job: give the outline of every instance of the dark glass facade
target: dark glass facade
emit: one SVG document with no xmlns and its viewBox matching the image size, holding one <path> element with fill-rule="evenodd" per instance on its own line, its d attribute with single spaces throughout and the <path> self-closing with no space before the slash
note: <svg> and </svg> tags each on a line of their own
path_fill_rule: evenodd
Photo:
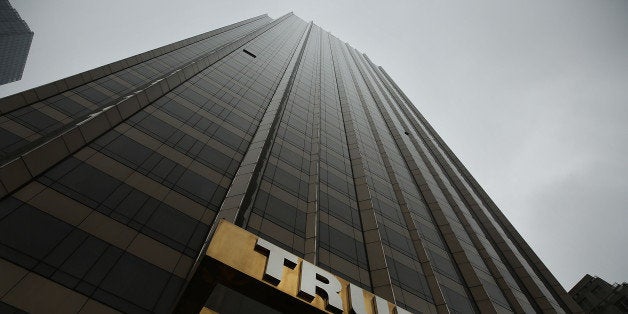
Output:
<svg viewBox="0 0 628 314">
<path fill-rule="evenodd" d="M 22 20 L 17 11 L 13 8 L 8 0 L 0 0 L 0 85 L 19 80 L 23 77 L 22 76 L 33 37 L 34 33 L 30 29 L 24 20 Z"/>
<path fill-rule="evenodd" d="M 580 312 L 574 302 L 415 107 L 380 66 L 318 26 L 289 14 L 274 20 L 265 15 L 252 18 L 0 100 L 0 278 L 0 307 L 31 312 L 171 312 L 191 294 L 203 297 L 206 311 L 247 312 L 253 308 L 273 314 L 276 310 L 222 284 L 204 292 L 191 283 L 198 275 L 207 241 L 220 220 L 225 219 L 326 270 L 409 311 L 426 313 L 521 312 Z"/>
<path fill-rule="evenodd" d="M 603 279 L 598 277 L 587 274 L 568 292 L 585 312 L 590 313 L 624 313 L 628 312 L 628 282 L 610 284 Z"/>
</svg>

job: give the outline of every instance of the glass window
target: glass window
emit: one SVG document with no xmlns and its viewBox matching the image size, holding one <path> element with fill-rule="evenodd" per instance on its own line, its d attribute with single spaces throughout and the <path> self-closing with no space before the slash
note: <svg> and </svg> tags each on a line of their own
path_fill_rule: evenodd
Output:
<svg viewBox="0 0 628 314">
<path fill-rule="evenodd" d="M 204 205 L 208 203 L 212 198 L 212 197 L 217 190 L 222 189 L 215 183 L 204 177 L 199 175 L 194 172 L 189 170 L 185 170 L 174 188 L 177 191 Z"/>
<path fill-rule="evenodd" d="M 170 281 L 170 274 L 149 263 L 127 253 L 125 253 L 112 268 L 100 287 L 103 290 L 116 297 L 119 302 L 125 300 L 132 300 L 132 303 L 146 310 L 151 310 L 159 300 L 163 290 L 169 285 L 175 285 L 180 286 L 183 280 L 181 279 Z M 104 299 L 102 294 L 99 299 Z"/>
<path fill-rule="evenodd" d="M 132 71 L 128 69 L 119 72 L 115 74 L 118 77 L 129 83 L 134 86 L 138 85 L 144 82 L 145 82 L 145 80 L 132 73 Z"/>
<path fill-rule="evenodd" d="M 0 140 L 2 151 L 2 155 L 7 154 L 13 151 L 15 144 L 24 141 L 21 137 L 14 134 L 0 127 Z"/>
<path fill-rule="evenodd" d="M 200 107 L 201 107 L 208 101 L 207 97 L 203 96 L 202 96 L 198 93 L 194 91 L 190 88 L 185 88 L 179 95 L 190 101 L 192 103 Z"/>
<path fill-rule="evenodd" d="M 137 121 L 136 127 L 141 130 L 151 135 L 157 139 L 165 142 L 177 131 L 176 128 L 161 120 L 151 115 L 149 115 L 143 111 L 142 111 L 130 118 L 130 121 Z"/>
<path fill-rule="evenodd" d="M 448 307 L 456 312 L 461 313 L 474 313 L 474 309 L 470 303 L 468 298 L 445 286 L 441 285 L 441 291 L 442 291 Z"/>
<path fill-rule="evenodd" d="M 451 260 L 443 257 L 437 253 L 429 249 L 428 248 L 428 252 L 431 259 L 431 263 L 435 271 L 443 275 L 452 279 L 457 282 L 460 282 L 457 272 L 454 267 Z"/>
<path fill-rule="evenodd" d="M 320 239 L 321 245 L 326 244 L 325 247 L 329 249 L 333 253 L 344 258 L 354 262 L 354 264 L 357 259 L 356 243 L 358 241 L 354 238 L 345 234 L 342 232 L 322 222 L 319 223 L 320 229 Z"/>
<path fill-rule="evenodd" d="M 406 266 L 391 258 L 387 258 L 388 263 L 391 275 L 391 279 L 396 279 L 402 288 L 424 298 L 431 302 L 432 300 L 431 293 L 429 290 L 427 282 L 423 274 Z"/>
<path fill-rule="evenodd" d="M 107 144 L 105 143 L 101 143 L 104 147 L 103 152 L 131 168 L 136 169 L 138 166 L 143 164 L 153 152 L 153 151 L 141 144 L 131 139 L 124 135 L 120 135 Z M 101 142 L 98 139 L 96 143 Z M 119 133 L 112 131 L 111 133 Z"/>
<path fill-rule="evenodd" d="M 217 131 L 214 133 L 213 138 L 214 138 L 229 147 L 244 154 L 244 148 L 240 146 L 242 146 L 243 139 L 237 135 L 233 133 L 222 127 L 219 127 Z"/>
<path fill-rule="evenodd" d="M 90 111 L 87 108 L 77 103 L 67 96 L 63 95 L 57 95 L 47 100 L 46 102 L 51 104 L 50 106 L 69 116 L 74 117 L 78 116 L 80 113 Z"/>
<path fill-rule="evenodd" d="M 82 278 L 101 255 L 109 245 L 103 241 L 89 235 L 83 242 L 64 262 L 60 269 L 78 278 Z"/>
<path fill-rule="evenodd" d="M 171 241 L 175 241 L 179 247 L 185 247 L 191 239 L 196 227 L 199 222 L 192 218 L 165 204 L 161 203 L 149 218 L 146 224 L 146 228 L 149 228 L 155 232 L 168 237 Z M 199 245 L 199 239 L 197 238 L 189 245 L 195 248 Z M 179 248 L 180 252 L 183 249 Z M 168 245 L 170 243 L 164 243 Z"/>
<path fill-rule="evenodd" d="M 104 87 L 110 91 L 117 94 L 120 94 L 128 89 L 127 87 L 120 83 L 108 77 L 103 80 L 101 80 L 97 81 L 98 84 Z"/>
<path fill-rule="evenodd" d="M 412 245 L 409 239 L 403 235 L 389 228 L 384 225 L 381 226 L 384 230 L 385 238 L 390 246 L 394 248 L 404 254 L 409 256 L 414 257 L 414 250 Z"/>
<path fill-rule="evenodd" d="M 61 125 L 61 123 L 55 119 L 37 110 L 34 110 L 30 107 L 25 107 L 12 112 L 7 115 L 8 118 L 16 121 L 33 130 L 38 132 Z"/>
<path fill-rule="evenodd" d="M 424 239 L 430 242 L 435 245 L 444 249 L 446 248 L 437 231 L 430 226 L 425 224 L 421 222 L 420 222 L 416 224 L 423 239 Z"/>
<path fill-rule="evenodd" d="M 96 104 L 99 104 L 110 98 L 110 97 L 95 89 L 95 88 L 88 85 L 84 85 L 84 86 L 76 89 L 76 91 L 79 95 L 88 100 Z"/>
<path fill-rule="evenodd" d="M 325 211 L 329 213 L 333 216 L 341 220 L 346 222 L 351 225 L 352 223 L 351 217 L 352 217 L 351 207 L 347 204 L 339 200 L 324 192 L 321 192 L 320 197 L 320 204 L 321 210 Z"/>
<path fill-rule="evenodd" d="M 52 187 L 93 208 L 97 208 L 99 204 L 103 202 L 116 188 L 123 183 L 114 178 L 87 164 L 81 162 L 78 166 L 59 179 L 57 183 L 53 184 Z M 71 164 L 77 160 L 68 159 L 61 164 Z M 66 165 L 61 165 L 60 168 L 66 168 Z M 46 176 L 50 175 L 46 172 Z"/>
<path fill-rule="evenodd" d="M 235 127 L 245 132 L 248 132 L 252 125 L 249 121 L 245 119 L 233 111 L 225 117 L 225 121 L 226 121 Z"/>
<path fill-rule="evenodd" d="M 498 303 L 503 306 L 509 309 L 510 309 L 508 302 L 502 293 L 499 287 L 494 283 L 490 282 L 484 278 L 480 278 L 485 289 L 490 297 Z"/>
<path fill-rule="evenodd" d="M 70 233 L 73 227 L 27 204 L 22 204 L 18 208 L 2 218 L 0 221 L 0 241 L 2 249 L 0 253 L 2 257 L 26 268 L 34 267 L 38 260 L 42 259 L 63 239 Z"/>
<path fill-rule="evenodd" d="M 195 113 L 189 109 L 182 105 L 177 103 L 173 100 L 169 100 L 162 106 L 159 108 L 161 109 L 174 117 L 180 121 L 184 122 L 190 119 Z"/>
<path fill-rule="evenodd" d="M 204 164 L 217 171 L 221 172 L 226 171 L 226 174 L 231 177 L 235 174 L 237 164 L 233 163 L 233 159 L 208 145 L 204 145 L 199 152 L 197 157 L 200 162 Z M 232 167 L 229 166 L 232 165 Z"/>
</svg>

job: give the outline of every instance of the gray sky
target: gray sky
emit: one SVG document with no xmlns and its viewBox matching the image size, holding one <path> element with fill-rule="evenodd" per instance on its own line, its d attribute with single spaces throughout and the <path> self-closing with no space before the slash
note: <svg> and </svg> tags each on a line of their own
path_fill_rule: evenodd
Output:
<svg viewBox="0 0 628 314">
<path fill-rule="evenodd" d="M 597 275 L 611 282 L 628 281 L 628 209 L 628 164 L 625 157 L 628 151 L 628 0 L 485 1 L 274 1 L 161 1 L 10 0 L 35 33 L 22 81 L 0 86 L 0 97 L 31 88 L 247 18 L 265 13 L 275 18 L 291 11 L 305 20 L 311 20 L 366 54 L 377 64 L 382 65 L 423 113 L 567 290 L 586 273 Z"/>
</svg>

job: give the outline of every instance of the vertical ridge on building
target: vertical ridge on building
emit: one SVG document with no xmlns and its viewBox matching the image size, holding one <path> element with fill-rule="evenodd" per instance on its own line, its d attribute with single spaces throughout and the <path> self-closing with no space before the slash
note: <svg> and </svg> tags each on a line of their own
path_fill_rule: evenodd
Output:
<svg viewBox="0 0 628 314">
<path fill-rule="evenodd" d="M 318 26 L 289 13 L 274 20 L 264 14 L 33 89 L 0 100 L 0 292 L 0 310 L 36 312 L 161 313 L 314 312 L 481 313 L 582 312 L 390 76 L 367 57 Z"/>
</svg>

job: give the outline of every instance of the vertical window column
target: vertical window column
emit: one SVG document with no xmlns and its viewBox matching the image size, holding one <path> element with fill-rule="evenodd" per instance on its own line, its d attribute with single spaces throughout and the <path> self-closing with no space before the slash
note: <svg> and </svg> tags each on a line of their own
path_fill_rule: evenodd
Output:
<svg viewBox="0 0 628 314">
<path fill-rule="evenodd" d="M 408 213 L 407 200 L 399 184 L 398 175 L 405 173 L 406 169 L 399 166 L 399 153 L 390 135 L 385 127 L 385 123 L 379 114 L 370 93 L 367 79 L 357 66 L 359 65 L 352 58 L 347 44 L 341 46 L 345 61 L 347 65 L 348 74 L 352 79 L 355 90 L 355 111 L 360 113 L 363 123 L 362 127 L 364 131 L 369 130 L 372 134 L 371 142 L 374 146 L 374 157 L 380 160 L 384 167 L 381 174 L 383 179 L 390 182 L 390 188 L 384 186 L 382 182 L 372 179 L 373 189 L 377 192 L 372 194 L 378 205 L 375 209 L 376 214 L 381 216 L 381 224 L 380 228 L 384 228 L 385 242 L 392 248 L 399 251 L 403 256 L 391 252 L 386 255 L 392 270 L 390 274 L 395 292 L 395 302 L 407 308 L 425 311 L 433 308 L 433 297 L 427 283 L 423 269 L 424 264 L 419 257 L 419 252 L 426 254 L 425 250 L 417 250 L 417 245 L 418 236 L 414 239 L 406 218 L 410 218 L 404 212 Z M 390 207 L 384 205 L 387 199 L 393 202 Z M 444 303 L 441 294 L 440 306 Z M 400 227 L 402 230 L 393 231 Z M 405 246 L 400 244 L 405 242 Z"/>
<path fill-rule="evenodd" d="M 519 312 L 532 311 L 534 310 L 532 306 L 521 292 L 517 283 L 510 279 L 511 277 L 506 268 L 499 257 L 491 252 L 495 252 L 493 248 L 484 235 L 484 231 L 473 227 L 478 225 L 473 218 L 469 222 L 470 215 L 468 208 L 456 205 L 461 201 L 459 197 L 453 195 L 449 192 L 445 191 L 445 196 L 456 212 L 458 218 L 462 221 L 466 221 L 463 225 L 483 261 L 487 266 L 497 285 L 484 279 L 482 279 L 484 285 L 495 288 L 499 288 L 514 310 Z M 405 130 L 412 130 L 412 127 L 418 128 L 417 120 L 407 118 L 412 116 L 402 104 L 402 100 L 391 90 L 386 81 L 381 80 L 385 86 L 384 88 L 379 81 L 375 81 L 389 103 L 394 103 L 394 106 L 388 106 L 389 110 L 392 110 L 395 117 Z M 373 75 L 381 79 L 381 75 L 368 59 L 363 61 Z M 487 290 L 492 298 L 505 301 L 496 289 Z M 455 180 L 452 180 L 448 177 L 450 182 L 459 183 Z M 410 132 L 410 136 L 414 136 L 414 132 Z M 399 107 L 403 112 L 397 111 Z M 417 132 L 422 135 L 422 132 Z"/>
<path fill-rule="evenodd" d="M 295 75 L 297 67 L 304 50 L 305 44 L 311 28 L 311 23 L 303 30 L 300 42 L 293 49 L 291 61 L 287 66 L 271 100 L 266 110 L 259 126 L 251 142 L 228 191 L 224 201 L 221 206 L 215 221 L 222 219 L 238 223 L 239 221 L 244 219 L 247 214 L 242 209 L 248 208 L 251 201 L 263 167 L 265 163 L 263 161 L 269 150 L 280 119 L 281 107 L 284 103 Z"/>
<path fill-rule="evenodd" d="M 317 258 L 317 235 L 319 204 L 319 181 L 320 145 L 321 95 L 321 82 L 322 78 L 321 69 L 321 60 L 322 30 L 317 26 L 313 26 L 315 35 L 310 38 L 311 44 L 310 53 L 314 53 L 311 64 L 314 71 L 312 74 L 310 83 L 314 83 L 313 90 L 314 95 L 314 100 L 312 104 L 313 115 L 310 162 L 309 167 L 308 193 L 308 197 L 306 219 L 306 228 L 305 251 L 304 259 L 312 263 L 316 264 Z"/>
<path fill-rule="evenodd" d="M 461 236 L 445 237 L 448 245 L 454 254 L 454 258 L 468 286 L 471 286 L 472 295 L 477 306 L 482 310 L 488 310 L 492 311 L 496 310 L 497 305 L 493 302 L 489 293 L 481 283 L 482 275 L 472 264 L 473 257 L 470 255 L 477 254 L 472 246 L 464 244 L 459 238 Z M 432 170 L 433 166 L 429 163 L 427 163 L 431 176 L 436 186 L 425 185 L 428 189 L 424 188 L 420 189 L 425 193 L 431 191 L 437 194 L 423 196 L 428 200 L 432 200 L 429 206 L 436 215 L 440 215 L 438 208 L 445 205 L 450 213 L 452 210 L 451 206 L 452 200 L 447 198 L 446 188 L 442 183 L 437 173 Z M 382 104 L 382 100 L 375 92 L 376 102 L 388 128 L 394 135 L 396 144 L 401 150 L 409 169 L 421 169 L 416 164 L 406 144 L 401 140 L 401 132 L 396 128 L 390 116 Z M 453 228 L 449 226 L 449 219 L 458 219 L 455 215 L 448 214 L 444 212 L 441 212 L 446 219 L 439 225 L 441 231 L 445 236 L 447 229 L 453 230 L 468 236 L 468 233 L 460 228 Z M 416 182 L 425 182 L 425 179 L 416 177 L 419 172 L 413 172 Z M 374 86 L 370 86 L 371 91 L 376 92 Z M 425 156 L 421 155 L 421 160 L 428 160 Z M 508 308 L 508 303 L 503 305 Z M 362 72 L 366 77 L 367 73 Z"/>
<path fill-rule="evenodd" d="M 353 118 L 349 108 L 348 98 L 339 63 L 339 55 L 337 39 L 333 38 L 330 42 L 332 54 L 332 58 L 340 102 L 341 111 L 346 134 L 347 145 L 348 144 L 354 183 L 362 226 L 371 277 L 371 284 L 374 293 L 390 301 L 394 301 L 394 293 L 384 252 L 381 234 L 377 224 L 376 218 L 364 168 L 362 155 L 358 146 L 358 136 L 354 126 Z"/>
</svg>

